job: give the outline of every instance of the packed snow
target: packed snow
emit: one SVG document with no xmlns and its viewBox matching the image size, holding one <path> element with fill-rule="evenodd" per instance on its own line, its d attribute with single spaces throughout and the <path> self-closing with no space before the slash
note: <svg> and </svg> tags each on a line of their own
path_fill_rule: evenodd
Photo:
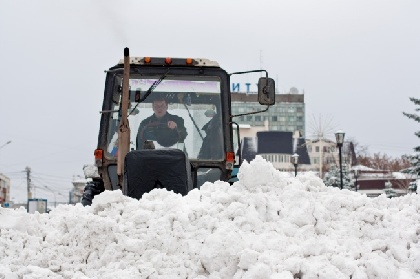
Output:
<svg viewBox="0 0 420 279">
<path fill-rule="evenodd" d="M 120 191 L 106 191 L 95 198 L 92 206 L 72 205 L 61 205 L 47 214 L 29 214 L 23 209 L 16 210 L 0 208 L 0 278 L 12 279 L 17 278 L 212 278 L 285 278 L 350 278 L 354 279 L 375 278 L 420 278 L 420 197 L 415 194 L 389 199 L 383 195 L 376 198 L 370 198 L 359 193 L 325 186 L 321 180 L 311 173 L 298 174 L 296 178 L 287 173 L 278 172 L 271 164 L 258 155 L 255 160 L 242 165 L 239 172 L 239 181 L 231 186 L 226 182 L 205 183 L 200 190 L 196 189 L 183 196 L 161 189 L 155 189 L 138 200 L 124 196 Z"/>
</svg>

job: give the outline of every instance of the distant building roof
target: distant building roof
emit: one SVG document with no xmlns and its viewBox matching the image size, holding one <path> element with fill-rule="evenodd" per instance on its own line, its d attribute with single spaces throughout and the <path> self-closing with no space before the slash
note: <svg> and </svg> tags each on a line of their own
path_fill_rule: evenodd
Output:
<svg viewBox="0 0 420 279">
<path fill-rule="evenodd" d="M 242 159 L 247 161 L 249 162 L 256 158 L 255 157 L 257 153 L 257 138 L 253 137 L 244 137 L 242 144 Z"/>
<path fill-rule="evenodd" d="M 257 147 L 258 154 L 276 153 L 279 154 L 293 154 L 293 132 L 277 131 L 263 131 L 257 132 L 258 144 L 258 149 Z"/>
<path fill-rule="evenodd" d="M 299 155 L 299 164 L 311 164 L 306 144 L 305 145 L 306 141 L 303 137 L 302 137 L 298 138 L 296 153 Z"/>
<path fill-rule="evenodd" d="M 257 154 L 286 154 L 291 155 L 296 152 L 299 156 L 299 164 L 311 164 L 306 144 L 305 138 L 299 137 L 296 141 L 293 137 L 293 132 L 279 131 L 261 131 L 257 133 L 257 137 L 244 137 L 241 144 L 242 150 L 242 159 L 249 162 L 253 160 Z M 296 150 L 294 150 L 294 144 L 296 144 Z"/>
</svg>

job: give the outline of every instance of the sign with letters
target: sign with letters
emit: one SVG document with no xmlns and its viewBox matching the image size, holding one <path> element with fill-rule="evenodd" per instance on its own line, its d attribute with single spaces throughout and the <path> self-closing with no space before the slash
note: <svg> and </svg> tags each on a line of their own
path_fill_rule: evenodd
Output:
<svg viewBox="0 0 420 279">
<path fill-rule="evenodd" d="M 246 82 L 247 83 L 231 83 L 231 92 L 244 93 L 257 93 L 257 84 L 254 84 Z"/>
</svg>

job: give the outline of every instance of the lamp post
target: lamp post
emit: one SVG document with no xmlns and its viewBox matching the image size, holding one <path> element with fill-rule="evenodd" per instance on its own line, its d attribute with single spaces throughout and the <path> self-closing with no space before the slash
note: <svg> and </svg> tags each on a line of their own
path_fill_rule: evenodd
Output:
<svg viewBox="0 0 420 279">
<path fill-rule="evenodd" d="M 343 131 L 340 130 L 335 133 L 335 134 L 337 145 L 337 146 L 339 149 L 339 156 L 340 174 L 340 189 L 343 189 L 343 182 L 342 165 L 342 154 L 341 150 L 343 145 L 345 134 Z"/>
<path fill-rule="evenodd" d="M 292 158 L 292 162 L 294 166 L 295 170 L 295 178 L 297 175 L 297 171 L 298 161 L 299 155 L 296 153 L 295 153 L 291 156 Z"/>
<path fill-rule="evenodd" d="M 2 145 L 1 144 L 0 149 L 7 145 L 11 143 L 10 139 L 9 141 L 8 141 Z"/>
<path fill-rule="evenodd" d="M 354 169 L 353 172 L 354 172 L 355 182 L 355 190 L 357 193 L 358 189 L 358 181 L 359 171 L 356 169 Z"/>
</svg>

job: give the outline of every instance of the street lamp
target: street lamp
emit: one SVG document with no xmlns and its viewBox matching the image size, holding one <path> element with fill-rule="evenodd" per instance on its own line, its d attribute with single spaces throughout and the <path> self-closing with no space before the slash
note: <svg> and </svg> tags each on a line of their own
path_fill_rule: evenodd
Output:
<svg viewBox="0 0 420 279">
<path fill-rule="evenodd" d="M 345 134 L 342 130 L 340 130 L 335 133 L 335 134 L 337 145 L 337 146 L 339 149 L 339 156 L 340 174 L 340 188 L 343 189 L 343 182 L 342 165 L 342 154 L 341 149 L 343 145 Z"/>
<path fill-rule="evenodd" d="M 357 193 L 358 189 L 358 181 L 359 173 L 358 169 L 354 169 L 353 172 L 354 172 L 355 182 L 355 190 Z"/>
<path fill-rule="evenodd" d="M 7 145 L 8 144 L 12 143 L 11 142 L 10 140 L 8 141 L 2 145 L 1 144 L 0 149 Z"/>
<path fill-rule="evenodd" d="M 291 156 L 292 158 L 292 162 L 294 166 L 295 170 L 295 178 L 297 175 L 297 171 L 298 161 L 299 155 L 296 153 L 295 153 Z"/>
</svg>

